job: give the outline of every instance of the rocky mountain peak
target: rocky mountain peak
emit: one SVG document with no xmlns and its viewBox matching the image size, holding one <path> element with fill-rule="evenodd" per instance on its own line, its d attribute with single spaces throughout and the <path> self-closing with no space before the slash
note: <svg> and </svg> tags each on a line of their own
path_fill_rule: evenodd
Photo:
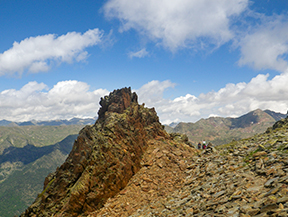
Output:
<svg viewBox="0 0 288 217">
<path fill-rule="evenodd" d="M 150 109 L 138 104 L 136 93 L 132 93 L 130 87 L 113 91 L 113 92 L 101 99 L 100 103 L 101 107 L 98 113 L 99 117 L 94 125 L 84 127 L 80 132 L 71 152 L 63 165 L 54 172 L 46 177 L 44 184 L 43 192 L 40 193 L 35 201 L 21 216 L 86 216 L 90 213 L 100 209 L 105 204 L 108 199 L 113 197 L 123 190 L 133 176 L 144 166 L 143 157 L 147 151 L 156 148 L 156 144 L 162 145 L 166 144 L 174 145 L 170 150 L 175 150 L 180 147 L 184 147 L 189 149 L 191 153 L 195 153 L 195 149 L 188 146 L 188 141 L 187 137 L 176 134 L 170 136 L 164 129 L 159 120 L 154 108 Z"/>
<path fill-rule="evenodd" d="M 131 93 L 131 89 L 130 87 L 128 88 L 124 88 L 115 90 L 108 95 L 110 96 L 106 96 L 103 98 L 101 98 L 100 103 L 101 107 L 98 112 L 98 119 L 103 119 L 105 116 L 105 112 L 110 112 L 123 113 L 124 110 L 131 106 L 132 103 L 138 103 L 138 97 L 136 93 L 135 92 Z"/>
</svg>

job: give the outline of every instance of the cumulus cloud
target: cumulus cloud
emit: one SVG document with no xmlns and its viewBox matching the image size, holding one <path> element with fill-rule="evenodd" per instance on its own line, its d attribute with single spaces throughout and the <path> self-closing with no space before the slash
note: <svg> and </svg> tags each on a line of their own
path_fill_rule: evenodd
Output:
<svg viewBox="0 0 288 217">
<path fill-rule="evenodd" d="M 288 19 L 286 14 L 279 15 L 275 14 L 268 16 L 249 10 L 249 0 L 237 0 L 233 1 L 227 0 L 181 0 L 177 1 L 169 0 L 162 0 L 158 1 L 148 0 L 141 0 L 137 1 L 129 0 L 108 0 L 104 7 L 104 13 L 107 18 L 114 18 L 119 19 L 121 23 L 120 32 L 127 31 L 133 29 L 146 36 L 157 44 L 159 44 L 174 52 L 181 48 L 187 48 L 195 50 L 210 48 L 217 48 L 226 43 L 232 41 L 239 46 L 241 54 L 238 62 L 239 66 L 249 65 L 257 70 L 270 69 L 283 72 L 287 69 L 288 39 Z M 128 53 L 130 58 L 146 55 L 145 49 L 140 51 Z"/>
<path fill-rule="evenodd" d="M 116 18 L 120 20 L 122 24 L 120 31 L 126 31 L 133 28 L 171 50 L 174 51 L 180 48 L 195 46 L 199 44 L 206 46 L 209 45 L 219 46 L 228 41 L 233 37 L 233 33 L 230 28 L 234 18 L 238 16 L 247 9 L 249 0 L 200 0 L 181 0 L 177 1 L 171 0 L 162 0 L 158 1 L 150 0 L 140 0 L 136 1 L 130 0 L 109 0 L 104 7 L 104 12 L 107 18 Z"/>
<path fill-rule="evenodd" d="M 248 65 L 258 70 L 265 69 L 270 69 L 279 71 L 284 72 L 287 68 L 288 41 L 288 20 L 283 16 L 275 15 L 271 17 L 264 17 L 261 24 L 253 28 L 251 32 L 246 35 L 245 37 L 240 40 L 239 44 L 241 52 L 241 57 L 239 61 L 240 66 L 244 65 Z"/>
<path fill-rule="evenodd" d="M 242 82 L 235 84 L 230 83 L 216 92 L 212 91 L 205 94 L 201 94 L 197 97 L 189 93 L 184 96 L 180 96 L 174 99 L 167 99 L 163 98 L 163 92 L 169 88 L 174 87 L 174 84 L 169 81 L 160 82 L 158 81 L 153 81 L 146 84 L 137 91 L 139 94 L 139 101 L 143 101 L 149 107 L 155 107 L 162 123 L 167 124 L 180 121 L 187 122 L 194 122 L 202 118 L 207 118 L 212 116 L 231 117 L 236 117 L 244 114 L 256 109 L 269 109 L 278 112 L 286 113 L 288 106 L 288 101 L 287 97 L 288 93 L 288 88 L 287 84 L 288 80 L 288 73 L 284 73 L 269 80 L 269 75 L 259 74 L 248 83 Z"/>
<path fill-rule="evenodd" d="M 156 103 L 161 106 L 161 102 L 166 100 L 164 99 L 163 98 L 163 92 L 169 88 L 171 88 L 175 87 L 176 84 L 168 80 L 161 82 L 157 80 L 155 80 L 148 82 L 149 83 L 143 85 L 140 89 L 136 91 L 139 97 L 139 102 L 142 103 L 148 104 L 152 106 L 152 104 L 157 105 L 154 103 Z"/>
<path fill-rule="evenodd" d="M 257 70 L 268 69 L 276 70 L 280 72 L 285 72 L 287 68 L 288 40 L 288 21 L 287 14 L 267 16 L 256 12 L 249 9 L 249 0 L 237 0 L 233 1 L 227 0 L 178 0 L 180 1 L 166 0 L 155 1 L 151 0 L 108 0 L 103 9 L 106 17 L 119 19 L 121 24 L 120 32 L 127 31 L 133 29 L 155 42 L 174 52 L 181 48 L 187 48 L 195 50 L 210 48 L 217 48 L 226 43 L 232 41 L 239 46 L 241 54 L 238 62 L 239 66 L 249 65 Z M 141 51 L 128 53 L 130 58 L 137 57 L 142 57 L 146 55 L 146 50 L 142 49 Z"/>
<path fill-rule="evenodd" d="M 0 76 L 17 73 L 20 75 L 26 70 L 32 73 L 36 73 L 42 71 L 48 71 L 53 64 L 59 64 L 63 62 L 71 63 L 74 61 L 81 61 L 87 58 L 88 53 L 84 49 L 90 46 L 93 46 L 101 42 L 103 36 L 103 32 L 96 28 L 96 29 L 89 30 L 82 34 L 77 32 L 69 32 L 65 35 L 57 36 L 54 34 L 50 34 L 27 38 L 19 42 L 14 42 L 12 48 L 0 54 Z"/>
<path fill-rule="evenodd" d="M 197 121 L 201 118 L 207 118 L 212 116 L 231 117 L 236 117 L 256 109 L 269 109 L 278 112 L 286 113 L 288 106 L 288 101 L 287 97 L 288 93 L 288 73 L 283 73 L 270 79 L 268 74 L 260 74 L 255 77 L 248 83 L 242 82 L 235 84 L 229 84 L 217 91 L 213 91 L 195 96 L 189 93 L 185 95 L 173 99 L 164 97 L 164 92 L 175 87 L 177 85 L 169 80 L 163 81 L 154 80 L 147 83 L 137 90 L 132 90 L 138 93 L 139 103 L 145 103 L 146 106 L 155 108 L 163 124 L 168 124 L 172 122 L 193 122 Z M 97 115 L 100 97 L 109 94 L 109 91 L 105 89 L 99 89 L 92 91 L 87 83 L 72 80 L 59 82 L 50 89 L 45 83 L 30 82 L 24 86 L 19 90 L 11 89 L 5 90 L 0 93 L 0 109 L 1 107 L 0 119 L 6 119 L 14 121 L 20 121 L 36 119 L 37 120 L 68 119 L 74 117 L 93 117 Z"/>
<path fill-rule="evenodd" d="M 5 90 L 0 93 L 0 106 L 1 110 L 0 119 L 4 119 L 14 121 L 23 121 L 35 119 L 40 120 L 68 119 L 74 117 L 95 117 L 99 108 L 99 102 L 101 97 L 109 93 L 106 89 L 98 89 L 94 91 L 89 90 L 90 86 L 86 83 L 73 80 L 59 82 L 50 89 L 44 83 L 30 82 L 24 86 L 19 90 L 11 89 Z"/>
<path fill-rule="evenodd" d="M 148 55 L 149 54 L 146 50 L 146 48 L 141 49 L 140 51 L 134 52 L 129 52 L 128 55 L 132 60 L 133 57 L 142 58 Z"/>
</svg>

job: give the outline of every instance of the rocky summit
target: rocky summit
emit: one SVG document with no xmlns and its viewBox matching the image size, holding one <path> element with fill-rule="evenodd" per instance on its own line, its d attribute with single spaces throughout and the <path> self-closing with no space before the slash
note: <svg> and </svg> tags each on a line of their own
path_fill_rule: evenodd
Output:
<svg viewBox="0 0 288 217">
<path fill-rule="evenodd" d="M 130 88 L 124 88 L 111 93 L 100 101 L 101 108 L 98 113 L 99 118 L 93 126 L 86 126 L 80 133 L 69 156 L 63 165 L 45 179 L 44 188 L 35 201 L 21 216 L 87 216 L 91 217 L 106 216 L 172 216 L 238 216 L 242 217 L 257 216 L 288 216 L 288 118 L 277 122 L 264 133 L 256 135 L 250 138 L 215 147 L 211 146 L 204 150 L 195 150 L 189 142 L 187 136 L 174 133 L 168 134 L 160 123 L 155 110 L 146 108 L 137 102 L 137 95 L 131 92 Z"/>
<path fill-rule="evenodd" d="M 160 123 L 154 108 L 150 109 L 138 104 L 136 94 L 131 92 L 131 88 L 124 88 L 113 92 L 101 99 L 100 103 L 101 107 L 98 113 L 98 118 L 96 122 L 93 126 L 87 126 L 81 130 L 71 152 L 63 165 L 45 179 L 43 192 L 40 193 L 35 201 L 21 216 L 86 216 L 101 209 L 106 204 L 108 200 L 118 195 L 122 195 L 132 177 L 139 173 L 140 170 L 151 166 L 155 163 L 159 169 L 168 170 L 170 161 L 174 161 L 180 165 L 176 166 L 184 170 L 184 160 L 178 162 L 176 156 L 182 156 L 182 148 L 185 154 L 193 155 L 196 151 L 188 145 L 188 141 L 187 137 L 175 134 L 169 135 Z M 141 183 L 141 191 L 150 192 L 150 185 Z M 161 189 L 159 185 L 158 193 L 165 195 L 167 194 L 166 186 Z M 175 189 L 179 183 L 170 183 L 168 188 Z M 177 171 L 169 170 L 173 177 L 178 176 Z M 164 153 L 168 162 L 162 161 L 161 157 Z M 155 158 L 149 156 L 158 156 L 159 161 L 154 162 Z M 146 177 L 145 182 L 150 182 L 151 177 Z M 162 176 L 161 171 L 154 175 Z M 158 182 L 156 177 L 151 182 Z M 142 197 L 140 194 L 135 197 Z"/>
</svg>

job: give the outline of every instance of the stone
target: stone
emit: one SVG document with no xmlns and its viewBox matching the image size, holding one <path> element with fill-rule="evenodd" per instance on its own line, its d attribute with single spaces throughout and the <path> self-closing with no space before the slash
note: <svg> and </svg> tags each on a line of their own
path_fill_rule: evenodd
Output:
<svg viewBox="0 0 288 217">
<path fill-rule="evenodd" d="M 224 195 L 226 191 L 224 189 L 223 191 L 218 192 L 212 196 L 216 198 L 217 198 L 223 195 L 223 193 Z"/>
<path fill-rule="evenodd" d="M 260 151 L 253 154 L 253 156 L 254 158 L 262 156 L 267 155 L 267 152 L 265 151 Z"/>
<path fill-rule="evenodd" d="M 143 185 L 141 188 L 142 191 L 147 192 L 150 190 L 150 187 L 146 185 Z"/>
<path fill-rule="evenodd" d="M 260 209 L 255 208 L 257 209 L 250 208 L 252 209 L 248 210 L 247 214 L 250 216 L 254 216 L 258 214 L 260 210 Z"/>
<path fill-rule="evenodd" d="M 284 207 L 282 203 L 279 204 L 279 209 L 282 210 L 284 209 Z"/>
<path fill-rule="evenodd" d="M 276 177 L 271 179 L 270 179 L 263 185 L 266 187 L 271 187 L 273 183 L 277 181 L 279 178 L 280 177 Z"/>
<path fill-rule="evenodd" d="M 278 186 L 272 189 L 264 195 L 266 197 L 273 194 L 277 193 L 280 189 L 280 186 Z M 264 186 L 266 184 L 265 182 Z"/>
<path fill-rule="evenodd" d="M 278 205 L 280 203 L 284 203 L 288 202 L 288 195 L 287 195 L 285 196 L 284 196 L 278 199 L 277 201 Z"/>
<path fill-rule="evenodd" d="M 275 202 L 274 204 L 270 204 L 263 206 L 260 210 L 261 213 L 270 211 L 278 209 L 278 206 Z"/>
</svg>

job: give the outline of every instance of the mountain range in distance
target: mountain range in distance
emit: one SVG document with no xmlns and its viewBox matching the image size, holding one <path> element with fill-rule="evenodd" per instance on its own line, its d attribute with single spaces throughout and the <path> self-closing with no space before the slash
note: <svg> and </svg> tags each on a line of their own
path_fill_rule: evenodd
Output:
<svg viewBox="0 0 288 217">
<path fill-rule="evenodd" d="M 286 117 L 288 115 L 269 110 L 265 110 L 257 109 L 241 116 L 236 118 L 211 117 L 206 119 L 201 119 L 194 123 L 187 123 L 181 122 L 177 124 L 173 123 L 169 125 L 165 125 L 165 128 L 168 133 L 177 133 L 186 134 L 191 142 L 195 145 L 199 142 L 204 140 L 210 142 L 216 146 L 225 144 L 230 142 L 233 140 L 239 140 L 245 138 L 247 138 L 259 133 L 263 133 L 267 128 L 271 126 L 277 121 Z"/>
<path fill-rule="evenodd" d="M 35 120 L 22 122 L 16 122 L 5 120 L 1 120 L 0 122 L 0 126 L 9 126 L 13 127 L 16 126 L 54 126 L 73 125 L 90 125 L 94 124 L 97 118 L 95 117 L 93 118 L 74 118 L 67 120 L 59 120 L 43 121 L 39 121 Z"/>
<path fill-rule="evenodd" d="M 97 119 L 97 117 L 89 118 L 78 118 L 74 117 L 74 118 L 68 120 L 68 119 L 49 120 L 47 121 L 35 120 L 20 122 L 15 122 L 3 119 L 4 120 L 0 120 L 0 126 L 47 126 L 80 125 L 93 125 Z M 218 117 L 211 117 L 206 119 L 202 118 L 194 124 L 208 120 L 219 119 L 224 119 L 231 120 L 231 128 L 242 128 L 247 126 L 254 122 L 256 123 L 261 122 L 258 115 L 256 114 L 258 117 L 254 117 L 254 113 L 258 111 L 259 112 L 261 111 L 267 114 L 273 118 L 274 122 L 286 117 L 288 115 L 277 112 L 275 112 L 270 110 L 266 110 L 262 111 L 261 109 L 257 109 L 241 116 L 237 118 L 233 118 L 227 117 L 228 118 Z M 187 124 L 193 124 L 195 123 L 185 122 L 173 122 L 168 125 L 166 125 L 165 124 L 166 130 L 171 131 L 171 128 L 176 128 L 180 125 L 184 123 Z M 243 124 L 244 122 L 244 125 L 240 125 Z"/>
</svg>

